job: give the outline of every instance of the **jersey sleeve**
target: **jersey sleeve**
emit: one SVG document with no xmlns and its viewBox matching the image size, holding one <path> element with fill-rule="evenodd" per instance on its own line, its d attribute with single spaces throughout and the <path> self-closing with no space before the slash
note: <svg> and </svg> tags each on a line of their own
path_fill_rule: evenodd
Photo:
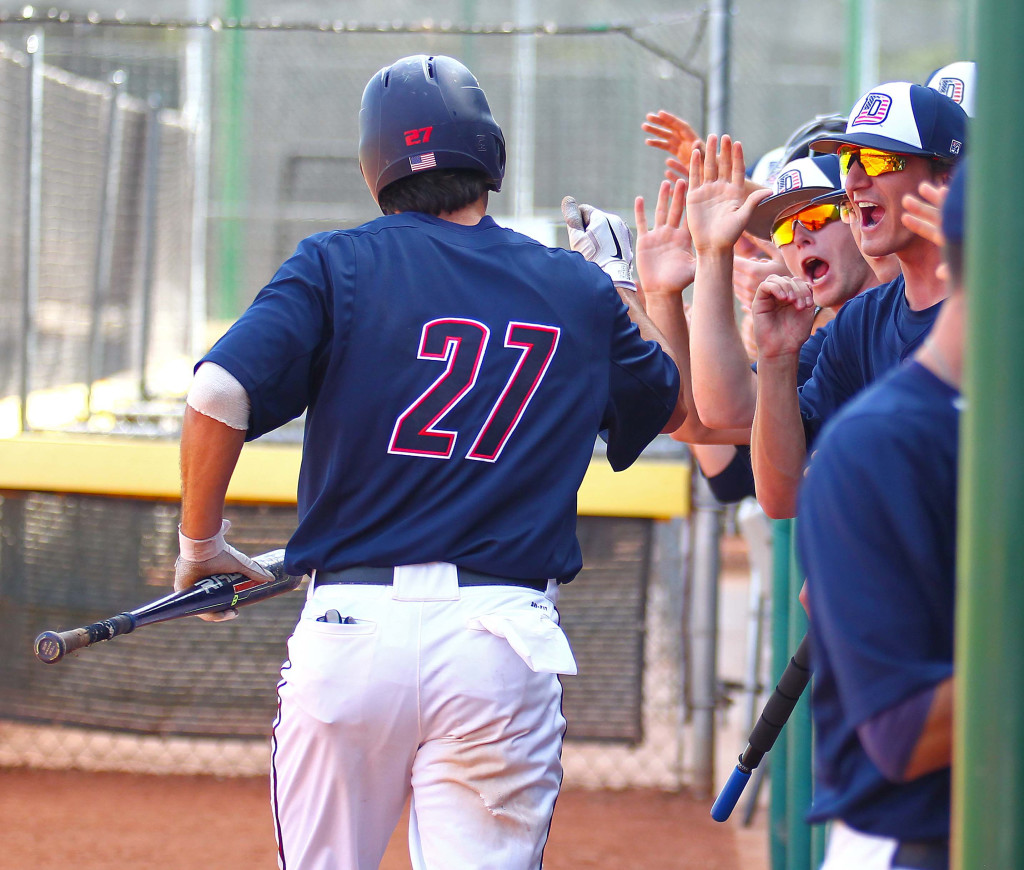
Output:
<svg viewBox="0 0 1024 870">
<path fill-rule="evenodd" d="M 751 458 L 749 445 L 736 445 L 735 454 L 729 463 L 718 475 L 706 476 L 711 492 L 721 504 L 729 504 L 736 503 L 747 497 L 755 496 L 755 483 L 752 470 Z"/>
<path fill-rule="evenodd" d="M 329 351 L 334 330 L 335 305 L 331 290 L 332 277 L 322 245 L 323 236 L 313 236 L 302 241 L 293 255 L 279 269 L 271 281 L 259 293 L 251 305 L 200 362 L 209 361 L 222 366 L 240 382 L 248 394 L 252 405 L 247 440 L 252 440 L 301 415 L 312 400 L 313 373 Z"/>
<path fill-rule="evenodd" d="M 801 493 L 797 525 L 798 548 L 807 580 L 812 634 L 828 647 L 828 655 L 846 716 L 853 727 L 951 675 L 951 618 L 934 592 L 942 577 L 948 574 L 953 557 L 949 538 L 956 521 L 942 510 L 943 498 L 928 498 L 935 457 L 924 456 L 913 436 L 900 431 L 906 424 L 895 415 L 879 425 L 879 415 L 845 417 L 840 425 L 826 429 L 819 451 L 813 457 Z"/>
<path fill-rule="evenodd" d="M 675 364 L 656 342 L 643 340 L 637 327 L 630 319 L 625 305 L 615 294 L 614 301 L 617 305 L 613 315 L 608 397 L 602 420 L 602 429 L 607 431 L 607 458 L 613 469 L 619 471 L 631 465 L 645 448 L 661 431 L 673 413 L 678 396 L 680 377 Z"/>
</svg>

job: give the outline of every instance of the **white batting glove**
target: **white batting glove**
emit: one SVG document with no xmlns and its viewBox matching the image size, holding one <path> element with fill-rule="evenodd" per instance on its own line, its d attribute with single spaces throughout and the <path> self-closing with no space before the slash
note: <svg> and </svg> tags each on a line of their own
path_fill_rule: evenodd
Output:
<svg viewBox="0 0 1024 870">
<path fill-rule="evenodd" d="M 616 286 L 635 291 L 636 285 L 632 278 L 632 266 L 633 256 L 630 231 L 622 219 L 616 215 L 607 213 L 587 204 L 579 205 L 573 197 L 567 195 L 562 202 L 562 212 L 568 228 L 569 243 L 571 250 L 581 253 L 588 261 L 593 262 L 609 274 Z"/>
<path fill-rule="evenodd" d="M 179 525 L 179 556 L 175 563 L 174 591 L 182 591 L 191 587 L 201 579 L 217 573 L 240 573 L 251 578 L 261 580 L 274 578 L 271 574 L 247 556 L 226 543 L 224 535 L 231 527 L 230 521 L 222 520 L 221 530 L 217 535 L 201 541 L 184 536 Z M 213 622 L 227 621 L 239 615 L 236 609 L 231 608 L 221 612 L 198 614 L 200 619 Z"/>
</svg>

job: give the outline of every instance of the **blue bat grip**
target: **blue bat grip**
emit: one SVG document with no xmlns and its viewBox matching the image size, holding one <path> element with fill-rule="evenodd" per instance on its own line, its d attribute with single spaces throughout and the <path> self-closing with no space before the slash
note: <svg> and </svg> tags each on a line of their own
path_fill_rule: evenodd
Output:
<svg viewBox="0 0 1024 870">
<path fill-rule="evenodd" d="M 725 822 L 730 816 L 751 775 L 751 771 L 736 766 L 712 807 L 711 814 L 714 821 Z"/>
</svg>

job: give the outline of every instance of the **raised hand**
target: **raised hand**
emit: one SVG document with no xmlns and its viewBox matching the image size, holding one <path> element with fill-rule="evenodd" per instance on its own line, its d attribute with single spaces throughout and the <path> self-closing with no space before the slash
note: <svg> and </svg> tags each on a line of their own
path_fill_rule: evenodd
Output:
<svg viewBox="0 0 1024 870">
<path fill-rule="evenodd" d="M 704 143 L 689 123 L 667 111 L 661 110 L 654 113 L 648 113 L 641 129 L 651 136 L 644 141 L 647 145 L 666 151 L 677 161 L 680 168 L 685 172 L 693 149 L 704 149 Z"/>
<path fill-rule="evenodd" d="M 693 280 L 697 265 L 691 249 L 691 241 L 685 218 L 686 181 L 680 179 L 673 184 L 666 180 L 660 186 L 654 216 L 654 229 L 648 229 L 644 198 L 638 196 L 635 201 L 635 218 L 637 231 L 636 252 L 636 264 L 640 282 L 646 297 L 661 293 L 679 295 Z"/>
<path fill-rule="evenodd" d="M 688 180 L 688 159 L 685 163 L 674 157 L 669 157 L 665 159 L 666 169 L 664 175 L 668 181 L 673 182 L 678 179 Z"/>
<path fill-rule="evenodd" d="M 772 193 L 765 188 L 747 193 L 742 145 L 727 135 L 722 137 L 720 151 L 717 137 L 711 134 L 708 138 L 706 154 L 694 149 L 690 159 L 689 184 L 686 205 L 688 226 L 697 252 L 730 249 L 736 244 L 745 229 L 756 206 Z"/>
<path fill-rule="evenodd" d="M 814 317 L 814 305 L 809 284 L 796 278 L 775 275 L 770 277 L 758 286 L 751 308 L 754 336 L 757 345 L 759 360 L 799 353 L 801 347 L 810 334 Z"/>
<path fill-rule="evenodd" d="M 945 241 L 942 231 L 941 209 L 948 192 L 948 186 L 936 186 L 926 181 L 919 184 L 919 195 L 905 194 L 902 200 L 904 211 L 900 218 L 904 226 L 934 244 L 942 246 Z"/>
</svg>

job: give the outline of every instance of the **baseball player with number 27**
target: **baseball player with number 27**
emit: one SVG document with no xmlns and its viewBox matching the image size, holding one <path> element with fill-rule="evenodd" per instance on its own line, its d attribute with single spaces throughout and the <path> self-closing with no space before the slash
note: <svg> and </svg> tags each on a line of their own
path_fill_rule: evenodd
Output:
<svg viewBox="0 0 1024 870">
<path fill-rule="evenodd" d="M 556 674 L 574 674 L 577 667 L 555 611 L 557 589 L 583 567 L 576 534 L 576 495 L 600 432 L 606 434 L 608 459 L 616 470 L 630 465 L 655 434 L 676 430 L 685 417 L 677 368 L 635 297 L 628 230 L 618 218 L 567 202 L 571 244 L 586 256 L 545 246 L 497 225 L 486 213 L 489 192 L 501 189 L 505 143 L 476 78 L 454 58 L 413 56 L 379 70 L 364 90 L 360 118 L 360 169 L 384 216 L 357 228 L 307 237 L 199 366 L 188 398 L 181 445 L 183 497 L 176 589 L 214 571 L 262 571 L 224 542 L 223 499 L 243 443 L 307 412 L 298 494 L 298 524 L 285 552 L 288 573 L 311 575 L 308 599 L 291 639 L 282 673 L 272 755 L 272 792 L 281 867 L 290 870 L 376 869 L 407 799 L 411 797 L 409 846 L 415 868 L 539 868 L 561 777 L 561 689 Z"/>
</svg>

